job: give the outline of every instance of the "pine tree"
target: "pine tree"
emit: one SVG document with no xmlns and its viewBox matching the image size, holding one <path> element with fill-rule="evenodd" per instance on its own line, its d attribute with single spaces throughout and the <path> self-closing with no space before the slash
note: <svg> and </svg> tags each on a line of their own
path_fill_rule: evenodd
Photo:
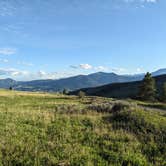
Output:
<svg viewBox="0 0 166 166">
<path fill-rule="evenodd" d="M 13 90 L 13 87 L 11 86 L 10 85 L 9 90 Z"/>
<path fill-rule="evenodd" d="M 153 77 L 152 79 L 152 75 L 148 72 L 145 76 L 142 83 L 140 87 L 139 97 L 143 100 L 152 101 L 154 101 L 156 97 L 156 90 L 155 81 Z"/>
<path fill-rule="evenodd" d="M 162 97 L 162 101 L 166 102 L 166 81 L 163 86 Z"/>
</svg>

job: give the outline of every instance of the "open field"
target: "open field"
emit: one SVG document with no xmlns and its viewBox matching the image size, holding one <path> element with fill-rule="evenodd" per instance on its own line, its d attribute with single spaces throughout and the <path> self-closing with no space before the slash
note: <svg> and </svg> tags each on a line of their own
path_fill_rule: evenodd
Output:
<svg viewBox="0 0 166 166">
<path fill-rule="evenodd" d="M 67 96 L 55 94 L 22 92 L 0 90 L 0 165 L 8 166 L 12 165 L 29 166 L 39 166 L 68 165 L 103 166 L 107 165 L 116 166 L 166 166 L 166 104 L 160 103 L 153 104 L 135 101 L 131 100 L 119 101 L 113 99 L 94 97 L 86 97 L 82 99 L 75 96 Z"/>
</svg>

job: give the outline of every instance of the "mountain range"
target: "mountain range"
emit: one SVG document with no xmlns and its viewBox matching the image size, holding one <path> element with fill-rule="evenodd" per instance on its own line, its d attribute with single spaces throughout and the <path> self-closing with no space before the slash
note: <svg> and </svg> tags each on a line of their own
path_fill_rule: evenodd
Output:
<svg viewBox="0 0 166 166">
<path fill-rule="evenodd" d="M 90 88 L 86 88 L 78 90 L 71 92 L 70 91 L 70 95 L 76 95 L 80 92 L 78 91 L 82 91 L 86 93 L 86 95 L 93 96 L 109 97 L 114 98 L 137 98 L 138 96 L 139 88 L 142 82 L 143 81 L 137 81 L 133 82 L 119 83 L 114 83 L 97 87 Z M 164 83 L 166 83 L 166 74 L 163 75 L 157 76 L 154 77 L 154 78 L 156 82 L 157 91 L 158 93 L 158 97 L 161 94 Z"/>
<path fill-rule="evenodd" d="M 0 80 L 0 88 L 5 88 L 14 87 L 12 88 L 16 90 L 31 91 L 46 91 L 48 92 L 61 91 L 64 89 L 66 89 L 70 91 L 72 91 L 84 88 L 91 87 L 95 87 L 105 85 L 107 84 L 118 83 L 130 82 L 142 80 L 144 76 L 144 74 L 130 75 L 119 75 L 114 73 L 110 73 L 99 72 L 95 73 L 87 75 L 80 75 L 72 77 L 55 80 L 48 79 L 46 80 L 23 81 L 16 81 L 12 79 L 9 78 Z M 152 73 L 153 76 L 157 76 L 159 75 L 166 74 L 166 69 L 161 69 Z"/>
</svg>

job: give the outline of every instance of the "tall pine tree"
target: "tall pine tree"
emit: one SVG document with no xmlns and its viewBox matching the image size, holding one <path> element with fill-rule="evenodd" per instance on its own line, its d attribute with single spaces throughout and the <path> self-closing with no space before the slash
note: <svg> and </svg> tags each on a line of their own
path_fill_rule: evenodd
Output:
<svg viewBox="0 0 166 166">
<path fill-rule="evenodd" d="M 152 75 L 148 72 L 145 76 L 142 83 L 140 87 L 139 97 L 143 100 L 150 101 L 154 101 L 156 97 L 156 87 L 154 78 L 152 78 Z"/>
<path fill-rule="evenodd" d="M 166 83 L 164 83 L 162 93 L 162 101 L 166 102 Z"/>
</svg>

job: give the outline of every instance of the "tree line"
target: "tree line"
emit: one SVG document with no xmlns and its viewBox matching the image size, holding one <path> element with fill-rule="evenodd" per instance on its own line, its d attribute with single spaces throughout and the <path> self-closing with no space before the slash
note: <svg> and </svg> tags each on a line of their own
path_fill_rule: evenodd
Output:
<svg viewBox="0 0 166 166">
<path fill-rule="evenodd" d="M 152 77 L 151 73 L 147 72 L 145 76 L 139 88 L 139 90 L 137 98 L 144 101 L 157 101 L 157 100 L 161 101 L 166 102 L 166 81 L 164 84 L 162 88 L 161 93 L 159 93 L 156 86 L 156 82 L 154 78 Z M 82 91 L 79 91 L 77 95 L 80 98 L 84 98 L 85 95 L 86 97 L 86 93 Z M 62 92 L 62 94 L 67 95 L 68 95 L 69 91 L 66 89 L 65 88 Z"/>
</svg>

